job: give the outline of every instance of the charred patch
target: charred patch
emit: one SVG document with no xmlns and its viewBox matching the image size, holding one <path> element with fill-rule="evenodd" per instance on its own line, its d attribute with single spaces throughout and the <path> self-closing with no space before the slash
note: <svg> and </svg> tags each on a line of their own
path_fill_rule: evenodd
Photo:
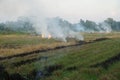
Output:
<svg viewBox="0 0 120 80">
<path fill-rule="evenodd" d="M 15 74 L 10 75 L 10 80 L 27 80 L 27 79 L 23 77 L 19 74 L 17 73 L 13 73 Z"/>
<path fill-rule="evenodd" d="M 92 42 L 96 41 L 94 42 L 106 40 L 109 38 L 99 38 L 97 39 L 96 39 Z"/>
<path fill-rule="evenodd" d="M 48 52 L 48 51 L 60 49 L 69 47 L 81 45 L 79 44 L 73 44 L 75 45 L 63 46 L 58 46 L 54 48 L 50 48 L 41 50 L 37 50 L 29 52 L 26 52 L 15 55 L 4 57 L 0 57 L 0 60 L 10 59 L 16 57 L 23 57 L 28 55 L 37 54 L 41 52 Z"/>
<path fill-rule="evenodd" d="M 93 41 L 89 42 L 82 41 L 78 41 L 77 44 L 65 46 L 58 46 L 54 48 L 50 48 L 41 50 L 37 50 L 29 52 L 26 52 L 15 55 L 4 57 L 0 57 L 0 60 L 10 59 L 16 57 L 23 57 L 28 55 L 37 54 L 41 52 L 46 52 L 54 50 L 66 48 L 76 46 L 80 46 L 84 44 L 92 43 L 97 41 L 101 41 L 109 39 L 107 38 L 100 38 Z"/>
<path fill-rule="evenodd" d="M 44 69 L 42 70 L 37 70 L 35 69 L 32 71 L 27 75 L 28 79 L 36 80 L 40 80 L 42 78 L 47 77 L 51 75 L 52 75 L 53 72 L 57 70 L 62 69 L 64 67 L 61 65 L 53 65 L 49 66 L 44 67 Z"/>
<path fill-rule="evenodd" d="M 0 80 L 9 80 L 9 74 L 8 73 L 3 66 L 0 65 Z"/>
<path fill-rule="evenodd" d="M 103 62 L 92 65 L 89 67 L 99 67 L 100 66 L 106 69 L 111 65 L 114 63 L 118 62 L 119 60 L 120 62 L 120 52 L 119 54 L 115 56 L 110 58 L 107 60 L 106 60 Z"/>
<path fill-rule="evenodd" d="M 24 78 L 19 74 L 18 73 L 10 74 L 6 71 L 4 67 L 0 65 L 0 80 L 28 80 Z"/>
<path fill-rule="evenodd" d="M 48 57 L 38 57 L 40 58 L 36 58 L 25 60 L 15 63 L 12 64 L 12 65 L 17 67 L 23 65 L 32 63 L 38 61 L 42 59 L 47 60 Z"/>
<path fill-rule="evenodd" d="M 41 80 L 39 79 L 44 77 L 43 71 L 38 70 L 34 69 L 34 70 L 30 72 L 27 76 L 28 79 L 31 80 Z"/>
<path fill-rule="evenodd" d="M 88 42 L 82 41 L 78 41 L 79 45 L 86 44 Z"/>
<path fill-rule="evenodd" d="M 53 48 L 55 49 L 59 49 L 67 47 L 65 46 L 59 46 L 57 47 Z"/>
<path fill-rule="evenodd" d="M 64 70 L 71 71 L 77 70 L 77 67 L 75 66 L 71 66 L 73 67 L 69 67 L 66 69 Z"/>
<path fill-rule="evenodd" d="M 52 66 L 45 67 L 45 73 L 46 71 L 45 76 L 47 76 L 52 75 L 50 74 L 56 70 L 62 69 L 64 67 L 61 65 L 50 65 Z"/>
</svg>

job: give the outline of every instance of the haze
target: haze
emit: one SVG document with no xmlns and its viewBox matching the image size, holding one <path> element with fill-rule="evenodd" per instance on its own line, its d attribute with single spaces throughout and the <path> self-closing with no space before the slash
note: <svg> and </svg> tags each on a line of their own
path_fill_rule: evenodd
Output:
<svg viewBox="0 0 120 80">
<path fill-rule="evenodd" d="M 76 22 L 77 22 L 81 19 L 85 19 L 92 20 L 98 22 L 102 21 L 109 17 L 114 18 L 116 20 L 120 20 L 120 4 L 120 0 L 0 0 L 0 21 L 5 21 L 10 20 L 8 21 L 15 20 L 21 16 L 31 16 L 50 17 L 54 17 L 58 16 L 69 21 L 73 23 Z"/>
</svg>

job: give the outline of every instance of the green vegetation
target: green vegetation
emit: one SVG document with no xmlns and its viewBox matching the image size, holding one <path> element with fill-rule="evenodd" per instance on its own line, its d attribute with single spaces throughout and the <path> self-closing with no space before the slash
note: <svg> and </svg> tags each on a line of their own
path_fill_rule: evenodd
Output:
<svg viewBox="0 0 120 80">
<path fill-rule="evenodd" d="M 85 36 L 85 41 L 90 42 L 92 41 L 92 42 L 93 43 L 88 43 L 81 45 L 72 46 L 56 49 L 53 47 L 67 45 L 71 45 L 76 43 L 76 41 L 72 40 L 67 43 L 62 42 L 51 39 L 41 39 L 40 36 L 19 35 L 0 35 L 0 46 L 2 51 L 7 50 L 4 48 L 7 48 L 11 50 L 10 48 L 14 49 L 14 54 L 6 52 L 3 54 L 1 51 L 0 54 L 4 56 L 0 56 L 0 58 L 7 56 L 17 55 L 27 51 L 28 52 L 26 49 L 30 46 L 29 52 L 35 50 L 40 49 L 46 49 L 45 51 L 28 55 L 19 56 L 6 59 L 0 60 L 0 65 L 6 69 L 2 69 L 0 73 L 4 76 L 0 77 L 1 80 L 8 80 L 7 77 L 11 78 L 11 80 L 60 80 L 119 80 L 120 78 L 120 38 L 119 33 L 101 34 L 95 33 L 97 34 L 90 33 L 88 34 L 84 34 Z M 101 37 L 105 37 L 109 39 L 97 41 L 93 41 L 97 38 L 103 38 Z M 52 47 L 54 49 L 52 50 L 46 50 Z M 19 53 L 18 49 L 20 49 L 21 53 Z M 39 46 L 42 45 L 42 47 Z"/>
</svg>

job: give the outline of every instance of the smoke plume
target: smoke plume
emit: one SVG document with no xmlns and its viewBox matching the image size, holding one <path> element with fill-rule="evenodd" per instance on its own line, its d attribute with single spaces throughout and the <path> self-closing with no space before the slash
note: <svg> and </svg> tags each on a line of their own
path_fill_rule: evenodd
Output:
<svg viewBox="0 0 120 80">
<path fill-rule="evenodd" d="M 73 25 L 72 27 L 72 24 L 71 24 L 66 21 L 65 21 L 62 19 L 58 17 L 54 18 L 41 18 L 43 19 L 39 18 L 34 17 L 34 18 L 31 19 L 33 23 L 34 28 L 35 28 L 37 33 L 40 34 L 45 38 L 52 38 L 50 37 L 61 40 L 65 42 L 67 42 L 67 38 L 75 38 L 77 40 L 83 40 L 84 39 L 82 35 L 81 36 L 80 32 L 77 32 L 72 29 Z"/>
<path fill-rule="evenodd" d="M 102 22 L 102 24 L 101 22 L 99 26 L 97 26 L 99 32 L 102 33 L 110 33 L 112 30 L 111 26 L 108 24 L 104 22 Z"/>
<path fill-rule="evenodd" d="M 45 13 L 49 11 L 45 10 L 45 6 L 43 5 L 42 4 L 42 0 L 28 0 L 30 1 L 26 0 L 27 1 L 23 0 L 1 0 L 0 3 L 0 10 L 2 10 L 0 14 L 1 15 L 0 18 L 2 18 L 4 22 L 5 21 L 12 21 L 17 20 L 18 17 L 23 16 L 28 17 L 33 25 L 33 26 L 38 34 L 43 35 L 45 39 L 46 38 L 52 37 L 58 39 L 59 39 L 63 41 L 67 41 L 66 38 L 70 37 L 75 38 L 79 40 L 83 40 L 83 37 L 78 33 L 77 33 L 70 28 L 69 26 L 64 26 L 63 28 L 63 26 L 59 24 L 59 18 L 58 20 L 56 19 L 49 19 L 48 21 L 47 17 L 49 14 L 50 13 Z M 41 3 L 41 5 L 38 4 Z M 5 16 L 6 14 L 7 16 L 7 17 Z"/>
<path fill-rule="evenodd" d="M 47 38 L 52 38 L 50 37 L 61 40 L 66 42 L 67 40 L 67 38 L 74 38 L 78 40 L 82 40 L 84 39 L 82 35 L 81 36 L 80 32 L 106 32 L 108 33 L 112 31 L 111 26 L 104 22 L 97 24 L 92 23 L 92 27 L 87 26 L 86 28 L 86 26 L 81 24 L 81 23 L 76 24 L 72 24 L 67 21 L 62 19 L 58 17 L 54 18 L 48 18 L 49 12 L 48 14 L 49 10 L 47 10 L 45 6 L 41 4 L 45 1 L 41 0 L 0 0 L 0 20 L 3 21 L 13 21 L 19 19 L 17 18 L 23 16 L 28 17 L 28 18 L 32 24 L 32 25 L 34 28 L 37 34 L 42 35 L 42 37 Z"/>
</svg>

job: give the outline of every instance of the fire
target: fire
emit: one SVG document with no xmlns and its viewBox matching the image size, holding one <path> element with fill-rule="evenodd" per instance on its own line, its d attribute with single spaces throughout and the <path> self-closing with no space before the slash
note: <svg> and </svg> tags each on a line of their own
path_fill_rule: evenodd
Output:
<svg viewBox="0 0 120 80">
<path fill-rule="evenodd" d="M 53 38 L 52 37 L 49 33 L 48 38 L 49 39 Z"/>
<path fill-rule="evenodd" d="M 46 35 L 42 34 L 42 38 L 45 38 L 45 36 Z"/>
<path fill-rule="evenodd" d="M 51 39 L 53 37 L 49 34 L 48 36 L 45 36 L 43 33 L 41 36 L 42 38 L 46 38 Z"/>
</svg>

